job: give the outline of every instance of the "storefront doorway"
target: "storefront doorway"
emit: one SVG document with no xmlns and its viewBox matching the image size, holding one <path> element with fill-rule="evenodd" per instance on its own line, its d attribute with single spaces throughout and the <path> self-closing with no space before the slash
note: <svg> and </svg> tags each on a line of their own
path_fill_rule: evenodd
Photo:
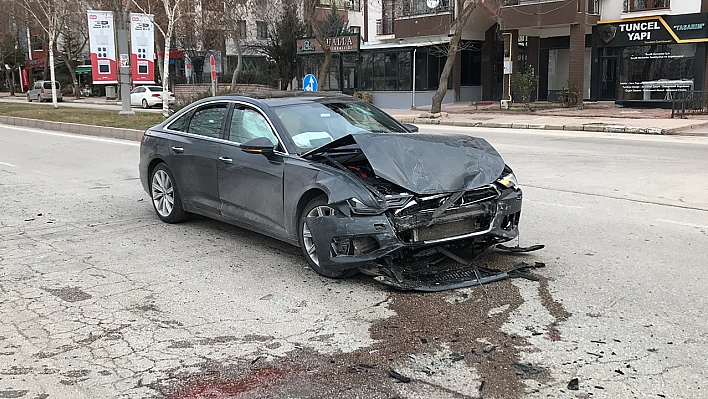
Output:
<svg viewBox="0 0 708 399">
<path fill-rule="evenodd" d="M 600 100 L 613 101 L 617 99 L 618 77 L 620 65 L 620 60 L 618 48 L 605 48 L 603 56 L 601 58 L 601 87 Z"/>
</svg>

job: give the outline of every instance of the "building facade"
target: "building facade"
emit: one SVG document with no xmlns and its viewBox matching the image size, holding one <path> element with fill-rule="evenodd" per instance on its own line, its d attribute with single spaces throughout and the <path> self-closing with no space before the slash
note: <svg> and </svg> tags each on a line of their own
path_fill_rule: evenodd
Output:
<svg viewBox="0 0 708 399">
<path fill-rule="evenodd" d="M 591 100 L 613 100 L 621 104 L 631 106 L 669 107 L 677 92 L 688 91 L 703 91 L 706 87 L 706 61 L 708 53 L 708 0 L 629 0 L 625 1 L 607 1 L 601 20 L 593 30 L 592 54 L 593 58 Z"/>
</svg>

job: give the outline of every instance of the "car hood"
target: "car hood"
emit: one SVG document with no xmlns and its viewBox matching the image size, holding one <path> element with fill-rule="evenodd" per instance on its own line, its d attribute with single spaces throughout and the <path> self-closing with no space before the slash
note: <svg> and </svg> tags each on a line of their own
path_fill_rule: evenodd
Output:
<svg viewBox="0 0 708 399">
<path fill-rule="evenodd" d="M 326 152 L 348 146 L 357 145 L 365 155 L 376 175 L 416 194 L 431 194 L 466 191 L 494 182 L 501 174 L 505 166 L 503 159 L 493 147 L 484 139 L 463 135 L 408 133 L 361 133 L 346 136 L 304 154 L 303 158 L 310 159 Z"/>
</svg>

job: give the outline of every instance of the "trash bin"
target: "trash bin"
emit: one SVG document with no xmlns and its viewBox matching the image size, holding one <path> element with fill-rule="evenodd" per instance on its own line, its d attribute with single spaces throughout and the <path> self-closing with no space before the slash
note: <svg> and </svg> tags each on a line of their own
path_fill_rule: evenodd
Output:
<svg viewBox="0 0 708 399">
<path fill-rule="evenodd" d="M 106 86 L 105 89 L 106 95 L 106 99 L 110 100 L 114 100 L 117 98 L 116 94 L 116 90 L 115 86 Z"/>
</svg>

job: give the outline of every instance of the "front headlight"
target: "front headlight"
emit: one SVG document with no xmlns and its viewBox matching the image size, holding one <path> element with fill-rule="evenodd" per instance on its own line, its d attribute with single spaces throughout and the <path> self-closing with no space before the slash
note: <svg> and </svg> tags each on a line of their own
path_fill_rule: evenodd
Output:
<svg viewBox="0 0 708 399">
<path fill-rule="evenodd" d="M 497 180 L 497 182 L 507 188 L 512 188 L 518 185 L 517 180 L 515 175 L 513 172 L 506 174 L 501 177 Z"/>
<path fill-rule="evenodd" d="M 357 198 L 350 198 L 347 202 L 353 214 L 367 215 L 371 215 L 378 214 L 380 210 L 370 207 L 365 204 Z"/>
</svg>

